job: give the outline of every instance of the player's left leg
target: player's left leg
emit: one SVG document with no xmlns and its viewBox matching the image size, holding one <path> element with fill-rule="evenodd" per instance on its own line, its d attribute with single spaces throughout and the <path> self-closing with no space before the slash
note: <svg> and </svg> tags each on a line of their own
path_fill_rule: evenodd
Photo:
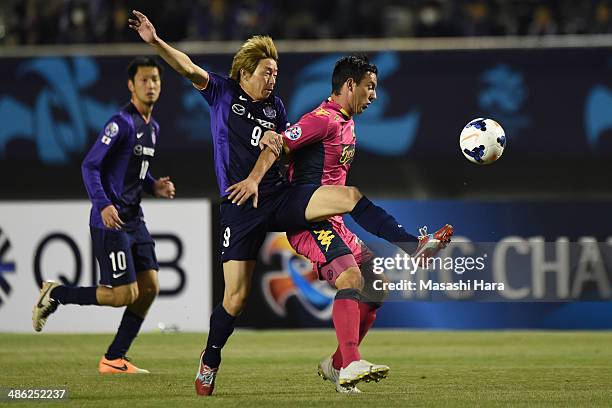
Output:
<svg viewBox="0 0 612 408">
<path fill-rule="evenodd" d="M 361 381 L 378 380 L 387 376 L 389 370 L 389 366 L 373 364 L 362 359 L 359 350 L 360 309 L 359 305 L 362 298 L 361 293 L 364 284 L 362 275 L 351 253 L 335 259 L 327 265 L 323 266 L 322 270 L 323 276 L 332 276 L 333 284 L 338 290 L 335 297 L 333 306 L 332 317 L 338 341 L 339 349 L 342 356 L 342 366 L 339 372 L 338 383 L 341 387 L 351 388 Z"/>
<path fill-rule="evenodd" d="M 384 274 L 374 274 L 372 262 L 373 255 L 365 245 L 364 244 L 356 255 L 356 259 L 364 280 L 364 285 L 361 291 L 361 298 L 359 302 L 359 314 L 360 318 L 359 327 L 359 337 L 358 344 L 360 346 L 376 319 L 378 310 L 382 305 L 387 295 L 387 290 L 376 290 L 373 284 L 374 280 L 381 280 L 384 282 L 389 282 Z M 335 370 L 340 370 L 342 363 L 342 353 L 339 346 L 331 357 L 331 365 Z M 372 379 L 378 381 L 377 377 Z"/>
</svg>

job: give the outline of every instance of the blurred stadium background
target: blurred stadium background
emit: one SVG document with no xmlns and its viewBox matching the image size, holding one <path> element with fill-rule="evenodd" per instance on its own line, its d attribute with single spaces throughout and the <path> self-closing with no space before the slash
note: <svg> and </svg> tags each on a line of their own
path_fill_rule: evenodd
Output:
<svg viewBox="0 0 612 408">
<path fill-rule="evenodd" d="M 434 329 L 612 329 L 610 235 L 612 124 L 612 15 L 609 1 L 310 1 L 177 0 L 169 2 L 93 0 L 4 0 L 0 2 L 0 174 L 0 332 L 30 332 L 30 309 L 42 279 L 58 279 L 74 285 L 95 285 L 97 273 L 87 229 L 89 205 L 80 177 L 80 161 L 108 117 L 129 99 L 124 68 L 132 57 L 152 53 L 125 24 L 131 9 L 139 9 L 149 16 L 161 37 L 174 43 L 205 69 L 228 73 L 234 51 L 251 34 L 268 33 L 276 40 L 281 55 L 276 93 L 283 98 L 292 122 L 329 95 L 332 64 L 342 54 L 365 51 L 379 67 L 378 101 L 357 121 L 357 153 L 348 180 L 397 215 L 398 220 L 413 232 L 424 223 L 433 228 L 447 221 L 455 226 L 463 252 L 471 242 L 489 247 L 493 260 L 483 279 L 507 283 L 505 293 L 412 294 L 393 299 L 380 312 L 376 327 Z M 144 331 L 207 331 L 209 310 L 222 296 L 221 270 L 217 255 L 217 187 L 214 174 L 208 107 L 188 82 L 166 66 L 161 97 L 154 111 L 162 132 L 152 173 L 171 176 L 177 187 L 177 201 L 166 203 L 144 200 L 144 211 L 157 243 L 162 291 L 145 324 Z M 271 234 L 261 252 L 249 305 L 238 324 L 258 328 L 330 327 L 331 291 L 313 281 L 308 265 L 297 261 L 282 235 Z M 500 162 L 486 168 L 472 165 L 462 157 L 457 141 L 462 127 L 475 117 L 492 117 L 504 126 L 509 143 Z M 51 317 L 46 330 L 53 332 L 113 332 L 121 311 L 68 308 Z M 459 278 L 437 270 L 428 277 L 440 281 Z M 372 237 L 361 232 L 367 243 L 378 244 Z M 609 353 L 601 357 L 609 368 Z"/>
</svg>

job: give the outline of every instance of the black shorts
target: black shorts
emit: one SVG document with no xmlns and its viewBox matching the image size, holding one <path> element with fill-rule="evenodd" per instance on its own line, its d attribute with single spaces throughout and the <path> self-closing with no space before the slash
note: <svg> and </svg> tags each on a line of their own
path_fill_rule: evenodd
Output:
<svg viewBox="0 0 612 408">
<path fill-rule="evenodd" d="M 276 231 L 282 232 L 303 230 L 309 228 L 310 224 L 305 220 L 305 211 L 310 199 L 319 186 L 315 185 L 289 185 L 272 194 L 259 196 L 258 208 L 253 208 L 251 200 L 240 206 L 233 204 L 227 199 L 222 202 L 220 207 L 221 225 L 220 235 L 221 247 L 221 256 L 222 262 L 233 260 L 256 260 L 261 246 L 266 236 L 267 232 Z"/>
<path fill-rule="evenodd" d="M 140 224 L 134 231 L 113 230 L 91 227 L 90 228 L 94 251 L 100 267 L 100 284 L 113 287 L 129 284 L 136 281 L 136 273 L 152 269 L 158 271 L 159 267 L 154 248 L 155 244 L 145 224 Z"/>
</svg>

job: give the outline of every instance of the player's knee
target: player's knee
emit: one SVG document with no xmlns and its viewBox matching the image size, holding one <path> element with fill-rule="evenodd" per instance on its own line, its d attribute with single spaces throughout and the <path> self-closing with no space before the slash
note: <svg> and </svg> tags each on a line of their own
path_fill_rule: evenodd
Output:
<svg viewBox="0 0 612 408">
<path fill-rule="evenodd" d="M 350 202 L 350 204 L 351 210 L 363 196 L 363 195 L 357 187 L 352 186 L 348 186 L 347 189 L 347 197 Z"/>
<path fill-rule="evenodd" d="M 336 280 L 335 286 L 338 290 L 345 289 L 351 289 L 362 290 L 364 283 L 363 278 L 359 269 L 355 267 L 351 267 L 340 274 Z"/>
<path fill-rule="evenodd" d="M 383 274 L 377 275 L 373 275 L 369 274 L 364 279 L 364 285 L 363 292 L 366 297 L 370 300 L 376 302 L 383 302 L 389 294 L 388 287 L 389 279 Z"/>
<path fill-rule="evenodd" d="M 156 298 L 159 293 L 160 289 L 158 280 L 151 280 L 141 287 L 139 291 L 139 297 L 144 298 L 152 300 Z"/>
<path fill-rule="evenodd" d="M 223 305 L 227 312 L 233 316 L 236 316 L 240 314 L 244 308 L 246 304 L 247 299 L 247 295 L 243 293 L 238 293 L 230 294 L 226 294 L 224 297 Z"/>
<path fill-rule="evenodd" d="M 139 291 L 137 285 L 134 283 L 129 285 L 116 288 L 113 288 L 113 297 L 112 306 L 117 307 L 127 306 L 133 304 L 137 300 L 139 295 Z"/>
</svg>

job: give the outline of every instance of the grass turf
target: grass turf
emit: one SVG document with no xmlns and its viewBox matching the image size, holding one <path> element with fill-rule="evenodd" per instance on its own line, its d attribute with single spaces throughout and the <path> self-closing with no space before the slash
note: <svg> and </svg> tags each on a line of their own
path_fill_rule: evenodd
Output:
<svg viewBox="0 0 612 408">
<path fill-rule="evenodd" d="M 160 333 L 142 334 L 132 347 L 131 356 L 136 365 L 150 370 L 153 374 L 100 376 L 97 372 L 97 362 L 111 340 L 111 335 L 0 334 L 0 388 L 46 388 L 67 387 L 70 394 L 69 401 L 53 403 L 53 406 L 112 407 L 266 406 L 274 405 L 293 406 L 484 406 L 528 405 L 533 406 L 608 406 L 612 403 L 612 332 L 464 332 L 372 331 L 361 348 L 363 357 L 373 362 L 387 364 L 392 368 L 389 377 L 379 383 L 360 384 L 361 395 L 339 395 L 329 382 L 323 382 L 316 374 L 316 363 L 333 349 L 336 336 L 330 330 L 243 331 L 233 335 L 223 353 L 224 359 L 213 398 L 196 397 L 193 384 L 200 348 L 206 338 L 205 334 L 178 333 L 164 334 Z"/>
</svg>

